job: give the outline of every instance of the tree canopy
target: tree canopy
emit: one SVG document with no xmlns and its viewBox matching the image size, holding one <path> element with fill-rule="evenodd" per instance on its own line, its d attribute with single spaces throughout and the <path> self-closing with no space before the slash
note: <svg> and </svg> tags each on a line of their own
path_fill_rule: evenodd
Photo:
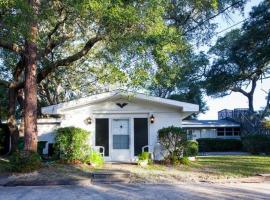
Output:
<svg viewBox="0 0 270 200">
<path fill-rule="evenodd" d="M 270 32 L 270 8 L 269 1 L 264 1 L 252 10 L 249 17 L 240 29 L 232 30 L 223 37 L 219 38 L 214 46 L 210 49 L 209 53 L 213 55 L 213 62 L 206 74 L 206 81 L 205 83 L 208 95 L 219 96 L 229 95 L 232 92 L 240 92 L 248 98 L 250 111 L 254 112 L 253 97 L 256 86 L 258 80 L 262 80 L 269 78 L 270 70 L 270 42 L 269 38 Z"/>
</svg>

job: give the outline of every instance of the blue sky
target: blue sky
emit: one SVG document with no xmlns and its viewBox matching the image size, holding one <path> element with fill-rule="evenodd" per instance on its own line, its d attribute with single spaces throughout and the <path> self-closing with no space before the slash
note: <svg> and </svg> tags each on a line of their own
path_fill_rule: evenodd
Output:
<svg viewBox="0 0 270 200">
<path fill-rule="evenodd" d="M 209 109 L 205 114 L 200 114 L 198 119 L 217 119 L 217 112 L 222 109 L 247 108 L 248 106 L 248 102 L 245 96 L 244 96 L 239 93 L 233 93 L 228 96 L 222 98 L 218 98 L 204 97 L 208 105 Z M 248 17 L 248 13 L 251 11 L 252 7 L 257 5 L 263 0 L 250 0 L 245 7 L 244 16 L 239 13 L 239 12 L 231 14 L 231 20 L 226 19 L 221 16 L 216 18 L 216 22 L 217 22 L 219 26 L 217 32 L 221 31 L 239 22 Z M 265 91 L 268 91 L 270 88 L 270 79 L 264 81 L 259 83 L 255 92 L 254 99 L 254 105 L 255 109 L 259 109 L 264 106 L 266 102 L 265 99 L 266 95 Z M 210 47 L 202 46 L 200 49 L 205 51 Z M 217 36 L 222 36 L 232 29 L 230 29 Z M 217 37 L 214 37 L 211 43 L 215 44 Z M 234 28 L 241 27 L 242 23 L 237 26 L 233 27 Z"/>
</svg>

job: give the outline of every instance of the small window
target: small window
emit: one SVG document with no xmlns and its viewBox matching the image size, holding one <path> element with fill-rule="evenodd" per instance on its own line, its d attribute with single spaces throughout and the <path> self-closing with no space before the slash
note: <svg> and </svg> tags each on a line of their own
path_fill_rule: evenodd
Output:
<svg viewBox="0 0 270 200">
<path fill-rule="evenodd" d="M 193 132 L 190 128 L 188 131 L 187 129 L 187 138 L 188 140 L 192 140 L 193 138 Z"/>
<path fill-rule="evenodd" d="M 226 136 L 233 136 L 233 128 L 226 128 Z"/>
<path fill-rule="evenodd" d="M 240 134 L 240 128 L 234 128 L 234 136 L 239 136 Z"/>
<path fill-rule="evenodd" d="M 225 131 L 224 128 L 217 128 L 217 136 L 224 136 L 225 135 Z"/>
<path fill-rule="evenodd" d="M 113 135 L 113 149 L 129 149 L 129 135 Z"/>
</svg>

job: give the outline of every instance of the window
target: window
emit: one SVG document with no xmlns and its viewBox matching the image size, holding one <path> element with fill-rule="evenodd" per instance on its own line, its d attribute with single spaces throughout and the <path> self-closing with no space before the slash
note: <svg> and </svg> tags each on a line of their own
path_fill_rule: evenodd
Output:
<svg viewBox="0 0 270 200">
<path fill-rule="evenodd" d="M 234 128 L 234 136 L 239 136 L 240 134 L 240 128 Z"/>
<path fill-rule="evenodd" d="M 113 149 L 129 149 L 129 135 L 113 135 Z"/>
<path fill-rule="evenodd" d="M 190 129 L 188 129 L 187 132 L 187 138 L 188 140 L 192 140 L 193 138 L 193 131 Z"/>
<path fill-rule="evenodd" d="M 217 128 L 217 136 L 224 136 L 225 134 L 225 129 L 223 128 Z"/>
<path fill-rule="evenodd" d="M 233 128 L 226 128 L 226 136 L 233 136 Z"/>
</svg>

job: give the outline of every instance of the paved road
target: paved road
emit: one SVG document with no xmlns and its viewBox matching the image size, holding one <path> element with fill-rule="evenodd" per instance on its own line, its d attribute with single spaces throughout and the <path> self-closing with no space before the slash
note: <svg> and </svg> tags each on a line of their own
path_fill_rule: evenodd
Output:
<svg viewBox="0 0 270 200">
<path fill-rule="evenodd" d="M 270 182 L 268 183 L 247 183 L 222 185 L 201 183 L 199 184 L 189 184 L 167 185 L 142 185 L 124 184 L 102 185 L 76 186 L 54 186 L 32 187 L 0 187 L 0 200 L 54 200 L 62 200 L 60 199 L 68 200 L 72 199 L 79 200 L 102 200 L 143 199 L 147 200 L 148 199 L 170 199 L 174 200 L 181 199 L 216 199 L 220 200 L 225 199 L 248 199 L 252 200 L 263 199 L 270 199 Z"/>
</svg>

